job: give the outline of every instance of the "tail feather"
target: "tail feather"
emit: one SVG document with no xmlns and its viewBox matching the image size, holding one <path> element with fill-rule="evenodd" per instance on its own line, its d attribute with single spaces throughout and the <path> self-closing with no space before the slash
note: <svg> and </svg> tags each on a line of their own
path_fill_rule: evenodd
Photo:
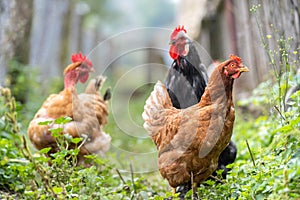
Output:
<svg viewBox="0 0 300 200">
<path fill-rule="evenodd" d="M 107 124 L 108 116 L 108 100 L 103 98 L 99 92 L 99 90 L 102 86 L 106 79 L 106 77 L 100 75 L 90 81 L 84 93 L 78 94 L 81 104 L 88 107 L 92 107 L 93 109 L 91 110 L 93 113 L 98 119 L 99 125 L 103 125 Z M 83 110 L 79 110 L 79 115 L 81 116 L 80 114 Z"/>
<path fill-rule="evenodd" d="M 155 85 L 153 90 L 149 97 L 146 101 L 144 108 L 144 112 L 143 112 L 142 116 L 145 122 L 144 127 L 150 135 L 157 133 L 158 129 L 162 128 L 163 127 L 166 120 L 165 113 L 165 109 L 171 108 L 172 107 L 172 103 L 166 88 L 162 82 L 158 81 Z"/>
<path fill-rule="evenodd" d="M 99 90 L 102 86 L 106 79 L 106 77 L 99 75 L 101 76 L 96 77 L 96 78 L 91 80 L 88 85 L 85 91 L 85 93 L 89 94 L 93 94 L 98 93 Z"/>
<path fill-rule="evenodd" d="M 107 101 L 111 99 L 111 90 L 112 89 L 108 88 L 105 93 L 103 97 L 104 101 Z"/>
</svg>

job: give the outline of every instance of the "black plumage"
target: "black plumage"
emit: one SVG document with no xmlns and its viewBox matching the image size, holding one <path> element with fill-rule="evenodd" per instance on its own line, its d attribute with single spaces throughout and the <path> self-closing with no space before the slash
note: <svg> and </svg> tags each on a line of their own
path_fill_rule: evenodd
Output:
<svg viewBox="0 0 300 200">
<path fill-rule="evenodd" d="M 165 83 L 167 89 L 171 99 L 172 103 L 175 108 L 186 108 L 191 106 L 199 102 L 203 94 L 208 81 L 208 77 L 205 66 L 202 64 L 196 48 L 194 44 L 190 42 L 189 53 L 186 57 L 180 57 L 172 63 L 172 65 L 168 72 Z"/>
<path fill-rule="evenodd" d="M 237 150 L 236 145 L 232 142 L 234 141 L 230 141 L 230 142 L 226 148 L 223 151 L 220 155 L 219 157 L 218 164 L 218 170 L 221 169 L 223 170 L 222 174 L 222 178 L 225 179 L 226 179 L 227 172 L 231 170 L 228 168 L 226 168 L 227 165 L 233 163 L 235 160 L 237 152 Z M 212 175 L 216 175 L 215 173 Z"/>
</svg>

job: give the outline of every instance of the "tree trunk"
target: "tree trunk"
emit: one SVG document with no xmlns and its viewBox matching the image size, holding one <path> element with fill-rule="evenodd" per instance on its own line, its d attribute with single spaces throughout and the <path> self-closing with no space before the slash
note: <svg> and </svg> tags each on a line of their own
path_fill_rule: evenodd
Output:
<svg viewBox="0 0 300 200">
<path fill-rule="evenodd" d="M 26 64 L 27 52 L 23 49 L 28 49 L 27 40 L 26 39 L 28 36 L 30 28 L 31 16 L 32 12 L 32 0 L 16 1 L 18 0 L 0 0 L 0 22 L 1 26 L 0 33 L 0 46 L 1 44 L 0 53 L 0 85 L 5 85 L 5 80 L 7 72 L 9 60 L 16 59 Z"/>
<path fill-rule="evenodd" d="M 68 55 L 70 55 L 76 52 L 80 49 L 80 45 L 79 42 L 81 37 L 80 33 L 82 22 L 82 15 L 78 14 L 78 11 L 76 11 L 76 7 L 74 6 L 71 10 L 69 22 L 69 26 L 68 45 Z"/>
<path fill-rule="evenodd" d="M 63 33 L 64 21 L 68 12 L 69 4 L 69 0 L 54 0 L 50 1 L 34 0 L 34 15 L 32 25 L 30 45 L 30 65 L 39 71 L 41 80 L 48 80 L 54 77 L 61 75 L 61 55 L 63 48 Z"/>
</svg>

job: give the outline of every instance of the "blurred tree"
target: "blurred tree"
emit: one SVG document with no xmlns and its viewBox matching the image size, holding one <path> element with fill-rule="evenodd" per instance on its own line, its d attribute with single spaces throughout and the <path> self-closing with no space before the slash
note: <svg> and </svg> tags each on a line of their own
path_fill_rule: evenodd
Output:
<svg viewBox="0 0 300 200">
<path fill-rule="evenodd" d="M 34 12 L 32 24 L 30 43 L 30 49 L 29 64 L 40 71 L 40 76 L 41 80 L 48 80 L 53 77 L 61 75 L 61 53 L 63 53 L 63 33 L 66 17 L 69 10 L 69 0 L 58 0 L 46 1 L 34 0 Z"/>
<path fill-rule="evenodd" d="M 28 52 L 28 40 L 30 28 L 30 21 L 32 13 L 32 0 L 16 1 L 18 0 L 0 0 L 0 22 L 1 26 L 0 33 L 0 46 L 1 44 L 0 53 L 0 85 L 6 84 L 6 76 L 8 68 L 8 64 L 11 59 L 15 59 L 22 62 L 27 62 Z"/>
<path fill-rule="evenodd" d="M 140 24 L 144 26 L 149 26 L 153 27 L 153 26 L 157 27 L 166 26 L 170 26 L 170 23 L 172 23 L 175 15 L 174 5 L 171 1 L 167 0 L 155 1 L 149 0 L 145 1 L 136 1 L 135 6 L 135 10 L 139 12 L 130 13 L 134 16 L 132 17 L 136 18 L 138 20 L 138 24 Z M 135 16 L 137 15 L 141 17 L 139 17 Z"/>
</svg>

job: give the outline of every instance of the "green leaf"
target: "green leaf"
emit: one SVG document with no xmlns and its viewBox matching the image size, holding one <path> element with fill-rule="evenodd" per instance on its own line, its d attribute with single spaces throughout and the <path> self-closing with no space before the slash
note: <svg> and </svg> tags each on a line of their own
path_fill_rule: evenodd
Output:
<svg viewBox="0 0 300 200">
<path fill-rule="evenodd" d="M 298 116 L 298 117 L 290 121 L 291 126 L 300 126 L 299 124 L 300 122 L 300 116 Z"/>
<path fill-rule="evenodd" d="M 62 131 L 63 133 L 63 128 L 59 127 L 60 128 L 56 128 L 52 129 L 53 128 L 48 129 L 52 134 L 53 137 L 57 137 L 57 136 L 61 135 Z"/>
<path fill-rule="evenodd" d="M 60 187 L 54 186 L 53 189 L 54 193 L 59 194 L 63 192 L 63 191 L 62 187 Z"/>
<path fill-rule="evenodd" d="M 40 125 L 49 125 L 54 122 L 52 121 L 54 120 L 48 120 L 50 121 L 45 121 L 37 123 Z"/>
<path fill-rule="evenodd" d="M 64 138 L 68 141 L 71 141 L 73 137 L 71 135 L 67 134 L 63 134 Z"/>
<path fill-rule="evenodd" d="M 71 149 L 73 150 L 69 150 L 69 154 L 75 156 L 77 156 L 80 150 L 78 149 Z"/>
<path fill-rule="evenodd" d="M 72 138 L 71 141 L 72 143 L 77 144 L 82 141 L 82 138 Z"/>
<path fill-rule="evenodd" d="M 47 154 L 51 149 L 51 147 L 47 147 L 49 148 L 44 148 L 39 151 L 40 153 Z"/>
<path fill-rule="evenodd" d="M 95 159 L 96 155 L 91 154 L 89 155 L 84 155 L 85 158 L 90 159 Z"/>
<path fill-rule="evenodd" d="M 61 117 L 54 120 L 54 123 L 57 124 L 65 124 L 73 120 L 71 119 L 73 118 L 66 116 L 65 117 Z"/>
<path fill-rule="evenodd" d="M 284 126 L 274 131 L 282 133 L 286 133 L 294 129 L 293 128 L 290 124 L 285 126 Z"/>
</svg>

